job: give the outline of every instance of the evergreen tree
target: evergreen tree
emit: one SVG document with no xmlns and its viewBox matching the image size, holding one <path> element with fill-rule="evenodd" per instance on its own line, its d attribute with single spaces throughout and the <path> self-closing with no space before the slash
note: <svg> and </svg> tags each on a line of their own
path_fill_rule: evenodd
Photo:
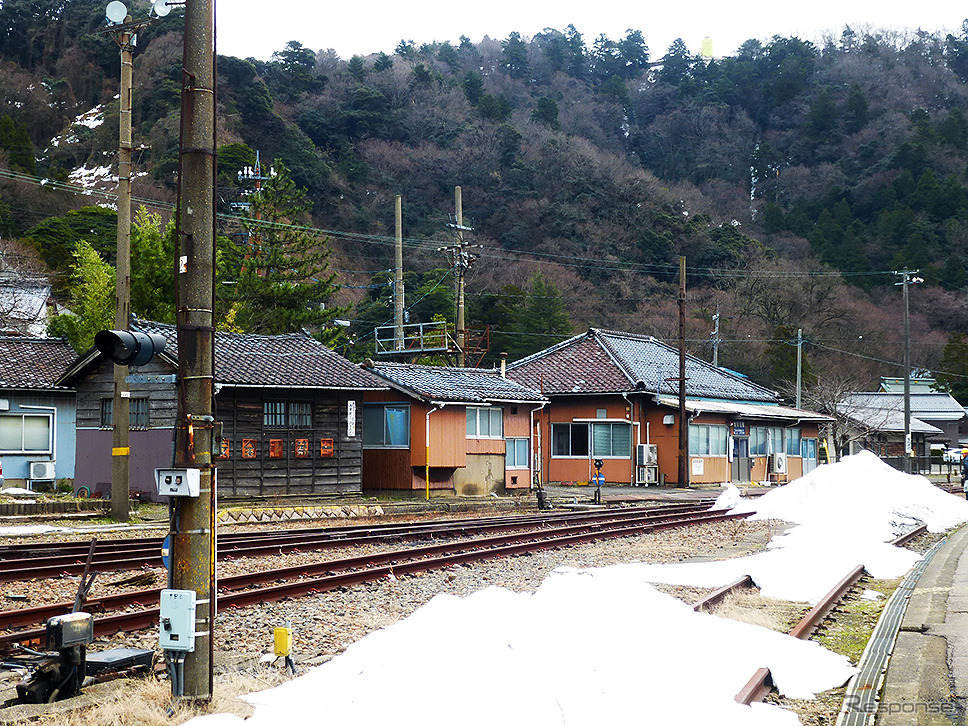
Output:
<svg viewBox="0 0 968 726">
<path fill-rule="evenodd" d="M 242 223 L 249 239 L 245 242 L 227 245 L 220 286 L 222 315 L 239 331 L 277 335 L 308 328 L 326 342 L 334 334 L 325 326 L 344 312 L 344 308 L 328 306 L 329 300 L 338 289 L 329 262 L 331 251 L 328 239 L 304 225 L 309 207 L 304 190 L 297 187 L 285 165 L 277 160 L 274 166 L 274 174 L 265 182 L 263 188 L 250 196 L 251 208 Z"/>
<path fill-rule="evenodd" d="M 367 72 L 363 58 L 358 55 L 353 55 L 347 65 L 347 70 L 354 79 L 361 83 L 363 82 L 366 76 Z"/>
<path fill-rule="evenodd" d="M 392 57 L 381 51 L 374 63 L 374 70 L 378 73 L 391 69 L 393 65 Z"/>
<path fill-rule="evenodd" d="M 968 337 L 962 333 L 954 333 L 949 338 L 943 350 L 940 365 L 941 370 L 935 375 L 936 387 L 951 394 L 962 406 L 968 405 Z"/>
<path fill-rule="evenodd" d="M 92 347 L 95 334 L 100 330 L 113 328 L 116 308 L 115 289 L 115 269 L 105 261 L 89 242 L 82 240 L 77 243 L 73 255 L 74 263 L 70 273 L 70 291 L 68 307 L 71 312 L 55 316 L 48 322 L 48 332 L 50 336 L 66 337 L 76 351 L 83 352 Z"/>
<path fill-rule="evenodd" d="M 558 119 L 559 109 L 557 104 L 553 99 L 545 97 L 540 97 L 537 101 L 536 106 L 531 115 L 532 122 L 542 124 L 552 129 L 556 130 L 560 128 L 560 124 Z"/>
<path fill-rule="evenodd" d="M 175 295 L 172 262 L 174 250 L 174 219 L 163 230 L 161 217 L 141 207 L 136 212 L 131 231 L 131 259 L 138 262 L 131 265 L 131 311 L 140 318 L 160 322 L 175 323 L 174 299 Z"/>
<path fill-rule="evenodd" d="M 517 31 L 511 33 L 507 39 L 502 42 L 502 58 L 500 64 L 501 69 L 512 78 L 519 79 L 525 79 L 529 76 L 530 70 L 527 45 Z"/>
</svg>

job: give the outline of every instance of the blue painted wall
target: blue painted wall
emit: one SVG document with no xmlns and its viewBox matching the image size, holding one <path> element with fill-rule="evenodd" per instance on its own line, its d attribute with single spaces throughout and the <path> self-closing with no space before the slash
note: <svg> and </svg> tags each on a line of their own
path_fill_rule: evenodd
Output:
<svg viewBox="0 0 968 726">
<path fill-rule="evenodd" d="M 55 478 L 73 480 L 75 475 L 76 423 L 76 400 L 74 392 L 56 393 L 21 393 L 6 391 L 0 393 L 0 398 L 9 401 L 9 410 L 2 413 L 53 414 L 54 422 L 53 454 L 0 454 L 2 463 L 4 482 L 6 486 L 24 486 L 29 476 L 29 462 L 55 460 Z M 32 406 L 43 408 L 28 408 Z"/>
</svg>

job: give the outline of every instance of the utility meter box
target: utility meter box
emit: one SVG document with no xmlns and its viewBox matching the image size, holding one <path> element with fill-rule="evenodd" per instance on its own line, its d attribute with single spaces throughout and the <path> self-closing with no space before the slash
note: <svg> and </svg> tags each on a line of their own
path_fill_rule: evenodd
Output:
<svg viewBox="0 0 968 726">
<path fill-rule="evenodd" d="M 183 590 L 163 589 L 160 595 L 160 647 L 165 650 L 194 652 L 195 643 L 196 593 L 191 590 Z"/>
<path fill-rule="evenodd" d="M 196 468 L 173 468 L 169 469 L 156 469 L 155 473 L 158 495 L 165 496 L 198 497 L 200 493 L 200 470 Z"/>
</svg>

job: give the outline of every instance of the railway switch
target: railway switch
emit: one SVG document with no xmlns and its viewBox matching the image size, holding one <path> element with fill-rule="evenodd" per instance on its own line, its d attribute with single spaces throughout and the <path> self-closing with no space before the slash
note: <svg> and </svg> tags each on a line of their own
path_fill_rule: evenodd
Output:
<svg viewBox="0 0 968 726">
<path fill-rule="evenodd" d="M 200 493 L 200 470 L 196 468 L 186 468 L 176 469 L 155 469 L 155 477 L 158 494 L 162 496 L 181 497 L 198 497 Z"/>
<path fill-rule="evenodd" d="M 171 651 L 194 652 L 195 646 L 196 592 L 189 590 L 178 590 L 166 589 L 161 591 L 160 600 L 160 645 L 162 649 Z"/>
</svg>

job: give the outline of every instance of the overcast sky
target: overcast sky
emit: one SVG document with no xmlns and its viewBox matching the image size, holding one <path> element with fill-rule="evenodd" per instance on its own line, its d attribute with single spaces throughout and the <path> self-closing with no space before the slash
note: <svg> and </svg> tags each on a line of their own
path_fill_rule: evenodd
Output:
<svg viewBox="0 0 968 726">
<path fill-rule="evenodd" d="M 828 30 L 839 35 L 845 24 L 855 27 L 959 31 L 968 9 L 952 0 L 906 3 L 877 0 L 819 0 L 791 2 L 780 0 L 717 1 L 610 3 L 534 0 L 494 0 L 461 4 L 430 0 L 391 3 L 384 0 L 321 2 L 309 0 L 220 0 L 217 4 L 217 41 L 219 54 L 267 59 L 293 39 L 314 50 L 334 49 L 343 59 L 380 52 L 391 53 L 401 39 L 415 40 L 419 44 L 436 40 L 456 43 L 462 34 L 478 43 L 485 35 L 502 40 L 514 31 L 529 37 L 548 27 L 561 30 L 571 23 L 582 33 L 589 48 L 599 33 L 619 40 L 628 28 L 642 30 L 653 58 L 660 58 L 675 38 L 681 37 L 692 51 L 698 53 L 704 36 L 712 37 L 715 56 L 730 55 L 747 38 L 766 40 L 774 35 L 791 36 L 818 42 Z"/>
</svg>

